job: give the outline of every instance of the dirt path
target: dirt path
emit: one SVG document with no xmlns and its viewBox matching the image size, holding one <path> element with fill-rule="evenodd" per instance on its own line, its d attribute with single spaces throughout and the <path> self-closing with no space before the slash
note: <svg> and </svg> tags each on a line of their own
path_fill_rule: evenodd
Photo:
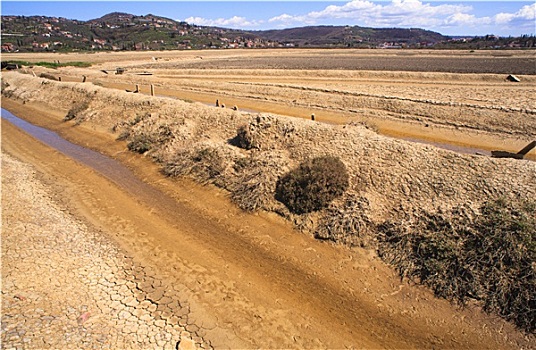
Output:
<svg viewBox="0 0 536 350">
<path fill-rule="evenodd" d="M 113 141 L 109 134 L 99 133 L 96 126 L 72 127 L 60 121 L 66 111 L 49 112 L 41 106 L 3 100 L 3 107 L 32 122 L 57 131 L 66 138 L 109 155 L 131 168 L 138 177 L 158 191 L 158 196 L 141 192 L 134 196 L 87 168 L 34 140 L 2 120 L 2 151 L 32 164 L 54 188 L 71 215 L 97 228 L 133 257 L 133 262 L 161 280 L 163 285 L 174 290 L 178 300 L 186 300 L 189 306 L 188 323 L 195 325 L 190 330 L 216 348 L 260 347 L 265 348 L 357 347 L 364 348 L 512 348 L 529 347 L 530 341 L 504 321 L 484 315 L 476 308 L 460 310 L 444 301 L 436 300 L 427 290 L 400 282 L 393 272 L 370 252 L 362 250 L 351 250 L 322 243 L 295 231 L 278 217 L 264 214 L 245 214 L 231 205 L 223 193 L 214 189 L 203 188 L 188 181 L 174 181 L 161 176 L 156 166 L 142 157 L 126 152 L 124 144 Z"/>
</svg>

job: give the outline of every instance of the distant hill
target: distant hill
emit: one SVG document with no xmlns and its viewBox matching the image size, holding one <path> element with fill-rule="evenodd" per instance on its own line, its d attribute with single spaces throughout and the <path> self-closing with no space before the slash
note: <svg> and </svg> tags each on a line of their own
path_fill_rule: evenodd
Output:
<svg viewBox="0 0 536 350">
<path fill-rule="evenodd" d="M 426 46 L 435 44 L 450 39 L 447 37 L 438 33 L 421 29 L 408 29 L 392 28 L 382 29 L 368 28 L 356 26 L 311 26 L 305 27 L 277 30 L 273 30 L 253 32 L 268 40 L 295 44 L 301 46 L 377 46 L 381 45 L 390 46 L 408 46 L 417 47 L 422 45 Z"/>
<path fill-rule="evenodd" d="M 451 47 L 464 48 L 533 47 L 536 42 L 533 37 L 523 38 L 509 38 L 500 42 L 491 37 L 480 38 L 476 45 L 469 40 L 454 40 L 439 33 L 421 29 L 379 28 L 381 29 L 353 26 L 313 26 L 278 30 L 250 31 L 194 25 L 151 14 L 141 16 L 118 12 L 114 12 L 98 18 L 86 21 L 57 17 L 35 16 L 1 16 L 0 28 L 2 47 L 2 52 L 31 51 L 59 51 L 116 50 L 159 50 L 182 49 L 220 49 L 291 47 L 337 47 L 390 48 Z"/>
</svg>

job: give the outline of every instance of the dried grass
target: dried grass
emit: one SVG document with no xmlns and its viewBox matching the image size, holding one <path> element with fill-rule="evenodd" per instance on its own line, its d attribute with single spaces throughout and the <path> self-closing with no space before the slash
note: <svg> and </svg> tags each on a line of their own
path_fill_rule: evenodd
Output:
<svg viewBox="0 0 536 350">
<path fill-rule="evenodd" d="M 366 198 L 358 196 L 354 194 L 348 194 L 340 200 L 333 203 L 324 211 L 314 234 L 317 239 L 328 240 L 349 246 L 374 247 L 374 234 L 375 228 L 369 217 L 370 213 L 370 203 Z"/>
<path fill-rule="evenodd" d="M 89 102 L 85 101 L 83 102 L 79 102 L 74 105 L 68 112 L 66 115 L 63 120 L 65 121 L 69 121 L 75 119 L 82 119 L 82 113 L 88 109 L 89 107 Z"/>
<path fill-rule="evenodd" d="M 449 211 L 439 211 L 434 213 L 418 210 L 408 215 L 404 221 L 387 221 L 379 226 L 379 253 L 382 258 L 395 266 L 401 276 L 429 286 L 437 296 L 456 301 L 463 305 L 470 299 L 482 301 L 484 310 L 497 314 L 514 323 L 528 332 L 534 332 L 536 328 L 536 272 L 534 266 L 536 255 L 536 202 L 531 201 L 499 199 L 485 203 L 477 213 L 466 207 L 459 207 Z"/>
<path fill-rule="evenodd" d="M 257 152 L 249 157 L 242 159 L 234 165 L 237 175 L 231 188 L 231 200 L 242 209 L 248 211 L 255 211 L 260 209 L 271 210 L 277 206 L 274 199 L 276 184 L 278 180 L 288 168 L 283 157 L 279 154 L 275 152 Z"/>
<path fill-rule="evenodd" d="M 175 154 L 173 158 L 165 164 L 162 171 L 165 175 L 177 177 L 182 176 L 189 176 L 204 184 L 210 183 L 223 185 L 224 181 L 220 179 L 229 163 L 221 149 L 216 146 L 201 144 L 193 149 L 184 149 Z"/>
<path fill-rule="evenodd" d="M 349 185 L 348 174 L 345 166 L 339 158 L 331 156 L 325 156 L 310 159 L 300 164 L 298 168 L 294 169 L 286 174 L 278 180 L 276 188 L 276 199 L 284 203 L 291 212 L 298 214 L 302 214 L 320 210 L 325 207 L 334 199 L 340 196 L 345 192 Z"/>
<path fill-rule="evenodd" d="M 57 77 L 51 74 L 47 73 L 42 73 L 38 76 L 41 78 L 49 79 L 50 80 L 57 81 L 58 79 Z"/>
</svg>

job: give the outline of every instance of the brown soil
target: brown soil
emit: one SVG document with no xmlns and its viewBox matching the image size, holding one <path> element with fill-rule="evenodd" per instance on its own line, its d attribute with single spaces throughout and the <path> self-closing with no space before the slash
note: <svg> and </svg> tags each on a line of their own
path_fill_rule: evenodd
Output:
<svg viewBox="0 0 536 350">
<path fill-rule="evenodd" d="M 62 136 L 79 144 L 89 146 L 126 164 L 141 179 L 163 193 L 160 198 L 131 195 L 89 169 L 38 142 L 2 120 L 2 151 L 34 165 L 53 185 L 73 215 L 94 225 L 117 242 L 142 265 L 151 267 L 163 275 L 166 284 L 182 286 L 183 294 L 191 303 L 192 317 L 207 326 L 206 338 L 217 348 L 229 347 L 296 348 L 314 347 L 405 348 L 528 348 L 534 339 L 524 335 L 502 320 L 482 314 L 476 307 L 461 310 L 445 301 L 435 299 L 429 291 L 400 281 L 396 274 L 368 251 L 343 248 L 322 243 L 293 230 L 291 226 L 278 217 L 265 213 L 245 214 L 232 205 L 223 192 L 212 188 L 201 187 L 186 180 L 175 181 L 163 177 L 156 166 L 146 158 L 126 152 L 124 144 L 113 140 L 112 136 L 90 123 L 75 127 L 61 121 L 67 111 L 29 102 L 25 104 L 3 99 L 3 107 L 34 123 L 59 132 Z M 155 202 L 168 200 L 174 211 L 154 211 Z"/>
</svg>

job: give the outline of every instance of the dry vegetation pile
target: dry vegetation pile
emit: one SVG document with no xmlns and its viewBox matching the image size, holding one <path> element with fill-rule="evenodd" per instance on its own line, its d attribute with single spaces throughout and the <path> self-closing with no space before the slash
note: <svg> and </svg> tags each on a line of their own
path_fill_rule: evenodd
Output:
<svg viewBox="0 0 536 350">
<path fill-rule="evenodd" d="M 287 206 L 292 213 L 299 214 L 309 213 L 323 209 L 334 199 L 341 196 L 348 189 L 348 176 L 345 165 L 338 158 L 331 156 L 323 156 L 309 159 L 302 163 L 296 168 L 282 176 L 277 182 L 275 198 Z"/>
<path fill-rule="evenodd" d="M 201 182 L 213 184 L 229 191 L 231 199 L 245 210 L 265 210 L 277 212 L 317 237 L 349 245 L 376 247 L 384 258 L 398 266 L 401 275 L 418 279 L 435 290 L 438 295 L 460 301 L 470 298 L 481 300 L 486 310 L 496 312 L 529 331 L 534 330 L 534 258 L 534 221 L 518 218 L 534 218 L 535 206 L 518 204 L 536 197 L 536 166 L 534 162 L 463 155 L 426 146 L 383 137 L 357 124 L 336 126 L 278 116 L 256 115 L 180 101 L 110 90 L 88 84 L 55 82 L 16 73 L 5 73 L 2 85 L 4 95 L 25 100 L 55 103 L 56 107 L 67 111 L 83 102 L 88 107 L 74 114 L 74 123 L 79 119 L 103 126 L 128 143 L 130 149 L 152 157 L 161 164 L 164 173 L 171 176 L 191 176 Z M 303 203 L 296 196 L 311 183 L 320 188 L 321 205 L 308 205 L 317 201 L 304 195 Z M 317 159 L 333 159 L 327 174 L 320 168 L 318 176 L 307 176 Z M 498 212 L 505 221 L 498 221 L 492 207 L 500 198 L 504 206 Z M 333 191 L 328 176 L 336 178 L 334 170 L 342 174 Z M 287 202 L 277 194 L 279 189 L 295 196 Z"/>
<path fill-rule="evenodd" d="M 517 201 L 498 199 L 485 202 L 478 211 L 462 206 L 446 211 L 431 212 L 419 209 L 407 213 L 404 219 L 388 220 L 379 226 L 379 252 L 382 257 L 396 266 L 400 275 L 424 284 L 433 289 L 436 295 L 465 304 L 470 299 L 482 301 L 485 311 L 496 313 L 524 328 L 528 332 L 534 332 L 536 328 L 536 272 L 533 266 L 536 258 L 536 200 L 523 200 Z"/>
</svg>

